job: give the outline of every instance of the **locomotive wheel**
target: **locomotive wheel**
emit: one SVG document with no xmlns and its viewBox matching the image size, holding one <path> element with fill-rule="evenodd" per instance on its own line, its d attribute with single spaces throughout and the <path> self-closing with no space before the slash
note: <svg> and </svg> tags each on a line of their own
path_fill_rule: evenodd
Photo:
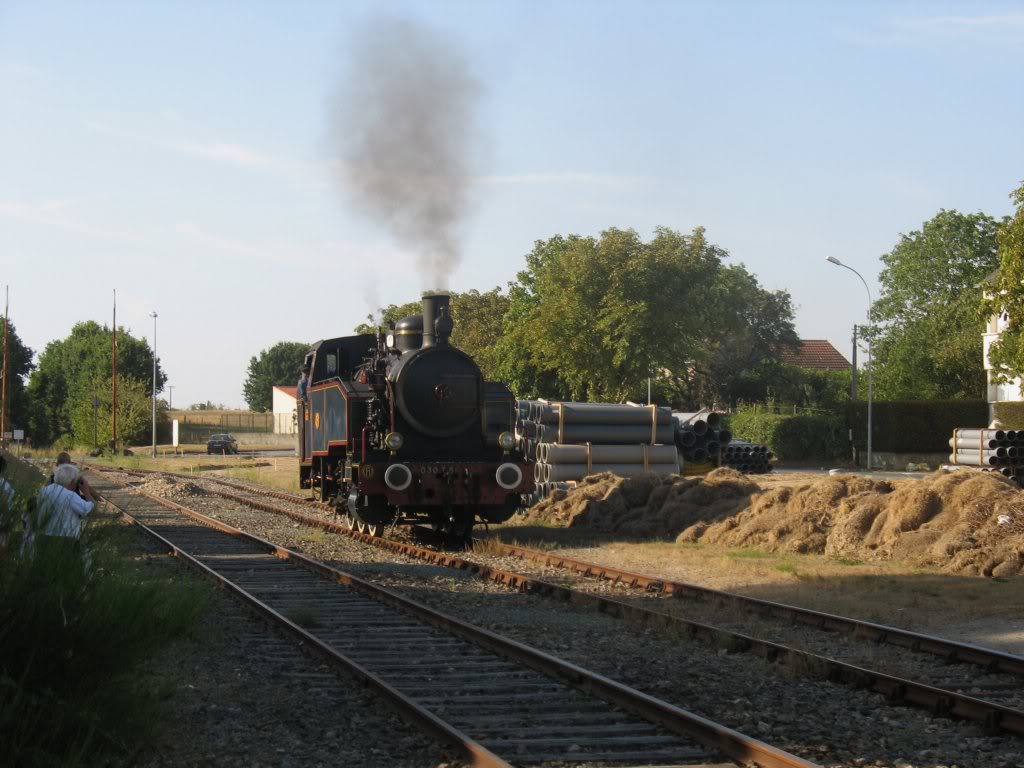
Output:
<svg viewBox="0 0 1024 768">
<path fill-rule="evenodd" d="M 356 530 L 356 522 L 348 512 L 342 514 L 342 523 L 349 531 Z"/>
<path fill-rule="evenodd" d="M 378 524 L 365 523 L 365 533 L 370 536 L 377 537 L 383 535 L 385 527 L 383 524 L 377 523 Z"/>
</svg>

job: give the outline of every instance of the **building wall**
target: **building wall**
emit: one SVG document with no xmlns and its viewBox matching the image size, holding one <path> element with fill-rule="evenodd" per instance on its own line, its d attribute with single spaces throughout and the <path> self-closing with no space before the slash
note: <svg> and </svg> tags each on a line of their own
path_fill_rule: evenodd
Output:
<svg viewBox="0 0 1024 768">
<path fill-rule="evenodd" d="M 999 313 L 991 316 L 988 321 L 983 336 L 983 364 L 986 372 L 987 388 L 987 399 L 988 403 L 1024 400 L 1024 389 L 1020 378 L 1001 384 L 993 383 L 993 368 L 989 359 L 989 350 L 993 342 L 998 339 L 1003 331 L 1008 325 L 1008 317 L 1006 313 Z"/>
<path fill-rule="evenodd" d="M 272 394 L 272 410 L 274 418 L 273 432 L 277 434 L 297 434 L 297 406 L 296 399 L 287 393 L 274 387 Z"/>
</svg>

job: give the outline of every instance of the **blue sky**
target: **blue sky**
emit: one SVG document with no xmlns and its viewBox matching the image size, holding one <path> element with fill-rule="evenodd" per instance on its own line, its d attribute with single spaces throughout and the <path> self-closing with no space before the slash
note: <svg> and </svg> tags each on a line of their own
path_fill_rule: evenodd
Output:
<svg viewBox="0 0 1024 768">
<path fill-rule="evenodd" d="M 791 291 L 802 338 L 828 338 L 849 357 L 850 325 L 866 311 L 863 288 L 854 276 L 824 262 L 831 254 L 861 271 L 874 287 L 881 254 L 943 207 L 1007 215 L 1009 192 L 1024 179 L 1024 107 L 1019 76 L 1024 44 L 1024 3 L 349 2 L 61 3 L 0 0 L 0 284 L 10 284 L 12 317 L 23 339 L 37 351 L 83 318 L 109 322 L 112 288 L 119 290 L 119 321 L 149 338 L 151 310 L 160 313 L 157 342 L 176 405 L 209 399 L 239 406 L 248 357 L 278 340 L 309 340 L 346 333 L 375 306 L 414 299 L 421 287 L 412 253 L 351 208 L 334 177 L 338 143 L 331 115 L 353 29 L 381 11 L 442 30 L 462 46 L 485 90 L 479 118 L 483 137 L 462 237 L 463 257 L 449 287 L 488 289 L 512 280 L 535 240 L 561 233 L 596 234 L 609 226 L 632 227 L 648 237 L 659 224 L 686 231 L 698 225 L 770 287 Z"/>
</svg>

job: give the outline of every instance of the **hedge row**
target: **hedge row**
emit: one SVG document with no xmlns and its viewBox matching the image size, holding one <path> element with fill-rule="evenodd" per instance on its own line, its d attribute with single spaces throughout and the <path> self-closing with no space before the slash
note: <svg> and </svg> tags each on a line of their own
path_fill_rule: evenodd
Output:
<svg viewBox="0 0 1024 768">
<path fill-rule="evenodd" d="M 930 400 L 926 401 L 882 401 L 873 403 L 872 423 L 873 451 L 903 453 L 948 453 L 950 439 L 954 429 L 985 427 L 988 422 L 988 403 L 980 400 Z M 854 441 L 859 451 L 866 450 L 867 404 L 860 401 L 848 404 L 846 411 L 847 423 L 852 431 Z"/>
<path fill-rule="evenodd" d="M 1003 402 L 993 404 L 993 410 L 994 416 L 1005 428 L 1018 429 L 1024 429 L 1024 402 L 1017 401 L 1015 402 Z"/>
<path fill-rule="evenodd" d="M 781 461 L 825 460 L 842 457 L 848 453 L 845 424 L 842 415 L 822 414 L 800 414 L 790 415 L 767 412 L 748 406 L 739 408 L 729 419 L 729 428 L 735 436 L 757 443 L 767 445 Z"/>
</svg>

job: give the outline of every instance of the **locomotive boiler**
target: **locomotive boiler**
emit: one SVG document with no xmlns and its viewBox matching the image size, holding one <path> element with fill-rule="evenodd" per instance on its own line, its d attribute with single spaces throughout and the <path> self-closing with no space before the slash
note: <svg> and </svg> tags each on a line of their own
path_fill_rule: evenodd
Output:
<svg viewBox="0 0 1024 768">
<path fill-rule="evenodd" d="M 429 524 L 455 544 L 467 540 L 476 522 L 499 523 L 508 519 L 520 504 L 520 494 L 533 492 L 533 476 L 523 455 L 516 450 L 514 436 L 515 398 L 504 383 L 485 381 L 473 358 L 448 343 L 453 327 L 448 294 L 428 294 L 422 298 L 422 314 L 401 319 L 385 332 L 320 340 L 305 357 L 312 373 L 306 399 L 298 402 L 301 487 L 312 489 L 315 498 L 333 502 L 348 526 L 378 536 L 389 524 Z"/>
</svg>

